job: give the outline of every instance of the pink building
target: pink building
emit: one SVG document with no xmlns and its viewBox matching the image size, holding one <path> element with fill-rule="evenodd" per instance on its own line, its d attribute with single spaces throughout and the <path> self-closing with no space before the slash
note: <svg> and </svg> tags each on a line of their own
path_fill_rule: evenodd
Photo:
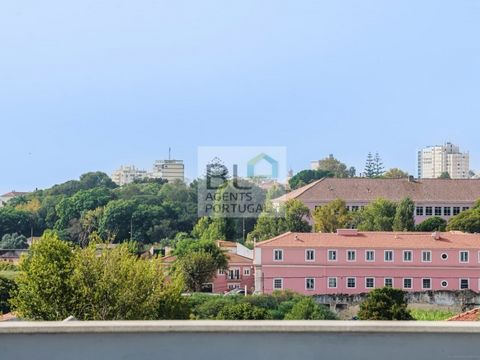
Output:
<svg viewBox="0 0 480 360">
<path fill-rule="evenodd" d="M 253 293 L 254 287 L 253 251 L 238 243 L 227 241 L 217 241 L 216 243 L 221 249 L 225 251 L 229 261 L 229 266 L 228 271 L 219 271 L 211 283 L 203 284 L 204 292 L 217 293 L 224 293 L 237 288 L 247 289 L 247 293 Z M 171 264 L 176 260 L 176 256 L 168 256 L 163 258 L 163 261 L 167 264 Z"/>
<path fill-rule="evenodd" d="M 477 292 L 480 290 L 480 235 L 457 232 L 437 233 L 427 233 L 359 232 L 355 230 L 340 230 L 336 233 L 287 233 L 266 241 L 256 244 L 254 260 L 255 272 L 255 290 L 261 293 L 270 293 L 275 290 L 287 289 L 304 294 L 353 294 L 367 292 L 375 288 L 390 286 L 408 291 L 449 290 L 470 289 Z"/>
<path fill-rule="evenodd" d="M 273 206 L 278 206 L 291 199 L 298 199 L 313 211 L 316 207 L 320 207 L 336 199 L 341 199 L 345 201 L 347 209 L 354 212 L 359 210 L 379 197 L 398 202 L 408 196 L 415 204 L 415 220 L 417 224 L 433 216 L 437 216 L 447 220 L 463 211 L 470 209 L 480 197 L 480 179 L 426 179 L 416 180 L 412 178 L 406 179 L 381 179 L 359 178 L 325 178 L 319 180 L 272 200 Z"/>
</svg>

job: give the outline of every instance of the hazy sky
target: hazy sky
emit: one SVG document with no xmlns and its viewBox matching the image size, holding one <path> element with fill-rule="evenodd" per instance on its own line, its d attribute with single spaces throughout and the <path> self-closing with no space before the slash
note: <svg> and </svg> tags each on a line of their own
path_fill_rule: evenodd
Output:
<svg viewBox="0 0 480 360">
<path fill-rule="evenodd" d="M 92 170 L 110 172 L 120 165 L 132 163 L 148 169 L 155 159 L 166 158 L 170 146 L 174 156 L 185 160 L 188 178 L 196 177 L 196 152 L 198 146 L 231 145 L 287 146 L 289 165 L 296 171 L 309 167 L 309 162 L 332 153 L 349 165 L 362 169 L 368 151 L 379 151 L 387 167 L 400 167 L 414 174 L 417 148 L 450 140 L 470 152 L 472 169 L 480 169 L 480 0 L 386 0 L 382 1 L 260 0 L 225 1 L 95 0 L 2 0 L 0 4 L 0 192 L 48 187 Z"/>
</svg>

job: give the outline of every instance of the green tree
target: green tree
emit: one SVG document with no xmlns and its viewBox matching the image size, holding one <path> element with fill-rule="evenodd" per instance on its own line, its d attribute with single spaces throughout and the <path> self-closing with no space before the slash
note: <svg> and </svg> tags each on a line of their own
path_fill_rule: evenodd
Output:
<svg viewBox="0 0 480 360">
<path fill-rule="evenodd" d="M 286 313 L 285 320 L 333 320 L 337 319 L 336 315 L 324 306 L 319 304 L 311 297 L 304 297 L 295 304 L 289 313 Z"/>
<path fill-rule="evenodd" d="M 225 251 L 220 248 L 214 241 L 206 240 L 185 239 L 178 241 L 174 250 L 174 254 L 180 258 L 187 257 L 196 252 L 202 252 L 210 254 L 212 257 L 216 270 L 226 270 L 228 267 L 228 259 Z"/>
<path fill-rule="evenodd" d="M 241 303 L 228 306 L 222 308 L 218 314 L 217 319 L 222 320 L 265 320 L 270 318 L 268 311 L 262 308 L 253 305 L 249 303 Z"/>
<path fill-rule="evenodd" d="M 314 211 L 313 216 L 315 227 L 315 232 L 331 233 L 336 232 L 337 229 L 347 227 L 350 220 L 349 212 L 346 207 L 346 203 L 342 199 L 337 199 L 332 201 L 325 205 L 317 207 Z"/>
<path fill-rule="evenodd" d="M 69 281 L 74 271 L 72 264 L 73 252 L 69 244 L 61 241 L 55 233 L 47 232 L 40 240 L 32 245 L 27 256 L 21 260 L 19 268 L 20 273 L 16 280 L 18 289 L 11 302 L 16 312 L 23 318 L 35 320 L 61 320 L 71 315 L 71 307 L 73 300 L 74 289 Z"/>
<path fill-rule="evenodd" d="M 442 172 L 440 176 L 439 175 L 438 179 L 451 179 L 451 177 L 449 173 L 447 172 Z"/>
<path fill-rule="evenodd" d="M 347 165 L 343 163 L 334 157 L 332 153 L 329 156 L 323 159 L 319 160 L 318 165 L 316 170 L 322 170 L 332 174 L 335 178 L 341 178 L 352 177 L 352 171 L 355 172 L 353 168 L 347 169 Z"/>
<path fill-rule="evenodd" d="M 2 238 L 0 242 L 0 249 L 27 249 L 28 247 L 27 239 L 24 235 L 20 235 L 16 233 L 14 234 L 5 234 Z"/>
<path fill-rule="evenodd" d="M 70 281 L 74 290 L 74 299 L 70 311 L 77 318 L 81 320 L 143 320 L 166 319 L 184 319 L 188 317 L 188 308 L 186 300 L 181 295 L 183 284 L 176 277 L 167 282 L 164 273 L 165 269 L 160 259 L 141 260 L 130 250 L 130 244 L 126 243 L 112 249 L 105 248 L 99 253 L 95 245 L 91 245 L 85 249 L 76 249 L 72 263 L 74 269 Z"/>
<path fill-rule="evenodd" d="M 364 170 L 364 176 L 368 178 L 372 178 L 376 176 L 376 174 L 374 160 L 373 156 L 371 152 L 369 152 L 367 156 L 366 162 Z"/>
<path fill-rule="evenodd" d="M 28 236 L 30 236 L 32 225 L 32 218 L 30 213 L 26 211 L 16 209 L 9 206 L 4 207 L 0 208 L 0 237 L 6 234 L 11 234 L 16 233 Z"/>
<path fill-rule="evenodd" d="M 16 285 L 14 281 L 3 277 L 0 277 L 0 315 L 2 314 L 9 313 L 11 309 L 10 308 L 9 300 L 16 289 Z"/>
<path fill-rule="evenodd" d="M 255 241 L 262 241 L 281 234 L 288 231 L 297 232 L 311 232 L 311 226 L 307 220 L 310 216 L 310 211 L 300 200 L 292 199 L 287 201 L 279 211 L 278 214 L 274 209 L 268 208 L 265 212 L 260 215 L 254 228 L 248 235 L 247 239 L 249 243 Z M 285 213 L 285 217 L 278 216 Z"/>
<path fill-rule="evenodd" d="M 457 215 L 452 217 L 449 221 L 447 227 L 447 231 L 455 230 L 470 233 L 480 233 L 480 208 L 474 206 L 474 208 L 464 211 Z"/>
<path fill-rule="evenodd" d="M 293 176 L 289 181 L 289 185 L 292 190 L 296 189 L 311 183 L 317 180 L 327 177 L 333 177 L 333 175 L 330 171 L 322 170 L 303 170 Z"/>
<path fill-rule="evenodd" d="M 383 163 L 377 151 L 373 160 L 374 176 L 375 177 L 381 177 L 384 173 L 385 169 L 384 168 Z"/>
<path fill-rule="evenodd" d="M 393 231 L 415 231 L 415 222 L 414 218 L 415 206 L 414 202 L 409 198 L 407 197 L 400 202 L 397 206 L 393 224 Z"/>
<path fill-rule="evenodd" d="M 366 206 L 359 212 L 357 228 L 361 231 L 392 231 L 393 227 L 393 224 L 396 212 L 396 205 L 394 202 L 381 198 L 379 198 Z"/>
<path fill-rule="evenodd" d="M 423 232 L 445 231 L 447 226 L 447 221 L 444 219 L 440 217 L 436 216 L 428 218 L 421 223 L 416 226 L 416 231 Z"/>
<path fill-rule="evenodd" d="M 198 252 L 191 252 L 183 256 L 178 258 L 175 265 L 177 270 L 181 275 L 185 283 L 186 290 L 193 292 L 201 292 L 203 284 L 211 282 L 216 273 L 217 269 L 213 256 L 210 253 L 203 251 Z"/>
<path fill-rule="evenodd" d="M 358 315 L 361 320 L 411 320 L 413 319 L 407 307 L 407 303 L 405 299 L 405 292 L 399 289 L 396 289 L 389 287 L 375 289 L 370 292 L 367 297 L 360 305 L 360 310 Z"/>
<path fill-rule="evenodd" d="M 410 175 L 406 172 L 405 172 L 398 168 L 392 168 L 383 174 L 384 179 L 385 178 L 391 179 L 395 179 L 408 178 L 409 176 Z"/>
</svg>

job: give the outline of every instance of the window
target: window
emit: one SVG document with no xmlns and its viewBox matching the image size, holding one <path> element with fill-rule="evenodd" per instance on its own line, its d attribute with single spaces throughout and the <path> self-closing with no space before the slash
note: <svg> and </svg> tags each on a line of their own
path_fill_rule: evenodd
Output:
<svg viewBox="0 0 480 360">
<path fill-rule="evenodd" d="M 424 208 L 420 206 L 417 206 L 416 209 L 416 215 L 419 216 L 423 216 L 424 212 Z"/>
<path fill-rule="evenodd" d="M 422 252 L 422 262 L 431 262 L 431 251 L 427 250 L 423 251 Z"/>
<path fill-rule="evenodd" d="M 384 281 L 384 286 L 387 287 L 393 287 L 393 278 L 385 278 Z"/>
<path fill-rule="evenodd" d="M 375 251 L 373 250 L 366 250 L 365 253 L 365 261 L 374 261 L 375 259 Z"/>
<path fill-rule="evenodd" d="M 384 253 L 384 261 L 387 262 L 392 262 L 393 260 L 393 251 L 391 250 L 385 250 Z"/>
<path fill-rule="evenodd" d="M 352 278 L 347 278 L 347 288 L 355 288 L 356 286 L 356 278 L 350 277 Z"/>
<path fill-rule="evenodd" d="M 429 278 L 423 278 L 422 281 L 422 289 L 431 289 L 431 279 Z"/>
<path fill-rule="evenodd" d="M 359 210 L 359 206 L 352 206 L 351 209 L 352 212 L 357 212 Z"/>
<path fill-rule="evenodd" d="M 469 279 L 460 279 L 460 289 L 469 289 Z"/>
<path fill-rule="evenodd" d="M 413 287 L 412 280 L 411 278 L 404 278 L 403 281 L 403 288 L 406 289 L 411 289 Z"/>
<path fill-rule="evenodd" d="M 347 250 L 347 261 L 355 261 L 356 259 L 356 250 Z"/>
<path fill-rule="evenodd" d="M 442 214 L 442 207 L 435 207 L 435 216 L 441 216 Z"/>
<path fill-rule="evenodd" d="M 375 279 L 372 277 L 368 277 L 366 278 L 365 279 L 365 288 L 374 288 L 375 286 Z"/>
<path fill-rule="evenodd" d="M 328 288 L 337 288 L 337 278 L 335 277 L 329 277 L 328 280 Z"/>
<path fill-rule="evenodd" d="M 313 278 L 306 278 L 305 281 L 305 286 L 306 290 L 314 290 L 315 288 L 315 279 Z"/>
<path fill-rule="evenodd" d="M 470 209 L 469 207 L 462 207 L 462 211 L 466 211 Z"/>
<path fill-rule="evenodd" d="M 307 261 L 314 261 L 315 259 L 315 250 L 311 249 L 307 249 L 305 255 L 306 262 Z"/>
<path fill-rule="evenodd" d="M 451 207 L 444 207 L 443 212 L 444 212 L 444 216 L 451 216 Z"/>
<path fill-rule="evenodd" d="M 239 288 L 239 284 L 228 284 L 227 286 L 229 290 L 233 290 L 234 289 Z"/>
<path fill-rule="evenodd" d="M 441 256 L 442 261 L 443 260 L 447 260 L 448 258 L 448 254 L 446 253 L 442 253 Z"/>
<path fill-rule="evenodd" d="M 228 279 L 231 280 L 239 280 L 240 278 L 240 269 L 238 268 L 232 268 L 234 269 L 229 269 L 228 275 Z"/>
<path fill-rule="evenodd" d="M 444 280 L 441 281 L 441 286 L 444 288 L 448 286 L 448 281 Z"/>
<path fill-rule="evenodd" d="M 246 276 L 250 276 L 250 269 L 248 268 L 244 268 L 243 271 L 243 275 Z"/>
<path fill-rule="evenodd" d="M 281 249 L 275 249 L 274 252 L 274 260 L 277 261 L 283 261 L 283 250 Z"/>
<path fill-rule="evenodd" d="M 225 275 L 225 271 L 223 270 L 218 270 L 218 275 Z"/>
<path fill-rule="evenodd" d="M 460 212 L 460 207 L 453 207 L 453 214 L 454 216 L 459 214 Z"/>
<path fill-rule="evenodd" d="M 277 278 L 273 280 L 273 288 L 276 289 L 283 289 L 283 279 L 281 278 Z"/>
<path fill-rule="evenodd" d="M 461 263 L 468 263 L 469 259 L 469 252 L 467 251 L 460 251 L 459 255 L 459 259 Z"/>
<path fill-rule="evenodd" d="M 328 250 L 328 260 L 331 261 L 336 261 L 337 259 L 337 251 L 335 250 Z"/>
<path fill-rule="evenodd" d="M 403 261 L 406 262 L 411 262 L 413 258 L 412 255 L 412 251 L 410 250 L 404 250 L 403 253 Z"/>
<path fill-rule="evenodd" d="M 425 212 L 426 216 L 432 216 L 433 214 L 433 208 L 431 206 L 427 206 L 425 209 Z"/>
</svg>

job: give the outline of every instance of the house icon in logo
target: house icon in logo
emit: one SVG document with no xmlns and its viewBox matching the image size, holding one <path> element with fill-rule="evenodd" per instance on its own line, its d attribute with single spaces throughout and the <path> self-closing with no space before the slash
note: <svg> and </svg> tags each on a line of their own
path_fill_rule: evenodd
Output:
<svg viewBox="0 0 480 360">
<path fill-rule="evenodd" d="M 273 179 L 278 179 L 279 166 L 277 161 L 270 156 L 264 153 L 261 153 L 250 160 L 247 164 L 247 176 L 249 177 L 253 177 L 261 175 L 266 175 L 264 174 L 256 174 L 255 169 L 258 164 L 263 161 L 265 161 L 269 163 L 271 168 L 271 172 L 269 177 Z"/>
</svg>

